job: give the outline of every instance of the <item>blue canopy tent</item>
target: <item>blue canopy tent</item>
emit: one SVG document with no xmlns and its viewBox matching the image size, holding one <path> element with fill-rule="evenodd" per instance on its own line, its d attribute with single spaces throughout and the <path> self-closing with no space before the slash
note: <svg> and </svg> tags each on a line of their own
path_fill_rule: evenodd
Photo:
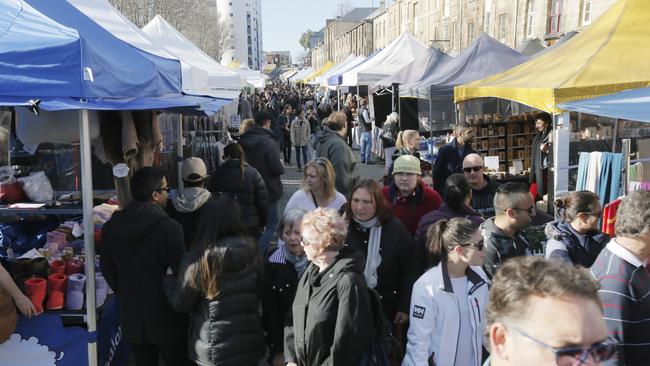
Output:
<svg viewBox="0 0 650 366">
<path fill-rule="evenodd" d="M 172 60 L 152 55 L 119 40 L 64 0 L 0 0 L 0 105 L 31 106 L 49 110 L 80 109 L 80 141 L 83 217 L 85 223 L 93 223 L 93 192 L 91 162 L 91 150 L 88 113 L 88 109 L 164 109 L 178 107 L 195 107 L 212 101 L 212 98 L 190 97 L 181 94 L 181 68 L 178 60 Z M 87 329 L 91 334 L 96 332 L 96 309 L 94 281 L 87 281 L 86 286 Z M 94 225 L 84 225 L 84 245 L 86 258 L 95 258 Z M 88 365 L 97 365 L 96 344 L 91 340 L 88 345 Z M 94 260 L 87 260 L 85 268 L 87 276 L 94 278 Z"/>
<path fill-rule="evenodd" d="M 557 106 L 564 110 L 613 118 L 644 122 L 650 123 L 650 88 L 640 88 L 607 95 L 595 98 L 562 103 Z"/>
</svg>

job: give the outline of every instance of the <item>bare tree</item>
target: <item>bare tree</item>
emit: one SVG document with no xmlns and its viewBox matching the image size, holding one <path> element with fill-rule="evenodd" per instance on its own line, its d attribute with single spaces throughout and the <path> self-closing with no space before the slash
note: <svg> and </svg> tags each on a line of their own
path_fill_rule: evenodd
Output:
<svg viewBox="0 0 650 366">
<path fill-rule="evenodd" d="M 232 41 L 231 36 L 232 34 L 230 24 L 225 17 L 220 17 L 217 11 L 216 2 L 208 0 L 109 0 L 112 4 L 136 25 L 141 28 L 157 15 L 161 15 L 169 23 L 210 56 L 219 61 L 225 49 L 231 46 Z"/>
</svg>

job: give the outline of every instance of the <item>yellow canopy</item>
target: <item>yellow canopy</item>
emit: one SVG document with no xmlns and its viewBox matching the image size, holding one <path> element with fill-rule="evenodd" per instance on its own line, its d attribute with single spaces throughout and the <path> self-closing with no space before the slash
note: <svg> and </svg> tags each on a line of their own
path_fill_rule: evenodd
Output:
<svg viewBox="0 0 650 366">
<path fill-rule="evenodd" d="M 227 65 L 228 68 L 233 69 L 238 69 L 241 64 L 241 62 L 234 60 Z"/>
<path fill-rule="evenodd" d="M 333 66 L 334 66 L 334 62 L 328 61 L 323 67 L 300 81 L 300 82 L 305 83 L 307 83 L 315 78 L 320 76 L 326 72 Z"/>
<path fill-rule="evenodd" d="M 494 97 L 516 101 L 552 113 L 561 113 L 561 109 L 557 108 L 558 103 L 595 97 L 630 89 L 650 86 L 650 0 L 619 0 L 611 8 L 584 31 L 566 42 L 529 61 L 497 75 L 456 87 L 454 92 L 456 102 L 475 98 Z"/>
</svg>

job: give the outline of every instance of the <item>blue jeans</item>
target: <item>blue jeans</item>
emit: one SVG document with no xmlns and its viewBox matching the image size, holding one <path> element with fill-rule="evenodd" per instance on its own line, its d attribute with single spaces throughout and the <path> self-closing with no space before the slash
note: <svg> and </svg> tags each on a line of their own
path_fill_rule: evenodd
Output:
<svg viewBox="0 0 650 366">
<path fill-rule="evenodd" d="M 308 147 L 306 146 L 295 146 L 296 156 L 296 160 L 298 169 L 302 168 L 301 167 L 301 163 L 300 154 L 302 150 L 302 155 L 305 165 L 308 161 Z"/>
<path fill-rule="evenodd" d="M 267 254 L 269 244 L 275 233 L 276 233 L 279 220 L 278 213 L 278 201 L 270 204 L 267 211 L 267 221 L 264 232 L 262 234 L 259 241 L 259 252 L 265 259 Z"/>
<path fill-rule="evenodd" d="M 360 148 L 361 160 L 362 163 L 370 162 L 371 160 L 371 154 L 372 142 L 371 133 L 369 132 L 365 132 L 361 134 L 361 144 Z"/>
</svg>

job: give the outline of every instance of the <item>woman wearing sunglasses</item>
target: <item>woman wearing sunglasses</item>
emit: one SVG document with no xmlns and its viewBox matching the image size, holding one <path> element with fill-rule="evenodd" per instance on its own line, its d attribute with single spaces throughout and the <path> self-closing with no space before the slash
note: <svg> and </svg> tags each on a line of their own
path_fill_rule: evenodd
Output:
<svg viewBox="0 0 650 366">
<path fill-rule="evenodd" d="M 555 204 L 564 219 L 547 224 L 545 231 L 548 239 L 545 251 L 546 259 L 557 259 L 588 268 L 592 266 L 601 251 L 609 241 L 609 236 L 601 232 L 599 226 L 602 210 L 598 195 L 589 191 L 572 192 L 565 196 L 556 200 Z"/>
<path fill-rule="evenodd" d="M 406 356 L 402 366 L 415 366 L 428 364 L 458 366 L 480 366 L 482 358 L 483 332 L 485 328 L 485 318 L 484 314 L 489 294 L 487 276 L 481 268 L 485 255 L 482 236 L 476 224 L 466 218 L 454 218 L 448 221 L 442 220 L 437 222 L 430 227 L 428 235 L 428 246 L 434 267 L 429 270 L 417 280 L 413 288 L 410 307 L 410 323 Z"/>
</svg>

